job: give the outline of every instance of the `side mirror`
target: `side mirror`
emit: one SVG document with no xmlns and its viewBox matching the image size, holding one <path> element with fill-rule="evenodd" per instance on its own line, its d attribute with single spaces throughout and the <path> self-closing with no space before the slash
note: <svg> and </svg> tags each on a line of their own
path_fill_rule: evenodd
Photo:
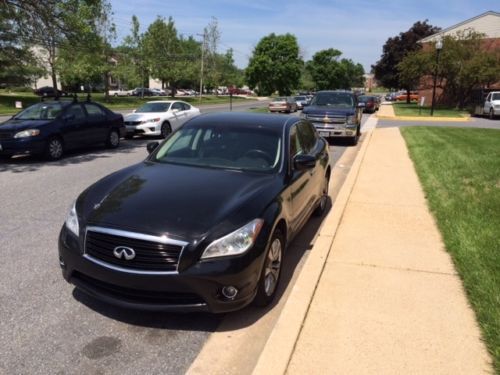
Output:
<svg viewBox="0 0 500 375">
<path fill-rule="evenodd" d="M 148 143 L 146 147 L 147 147 L 147 150 L 150 155 L 159 145 L 159 142 L 151 142 L 149 143 Z"/>
<path fill-rule="evenodd" d="M 295 156 L 293 161 L 294 167 L 296 170 L 301 171 L 314 168 L 316 164 L 316 159 L 314 156 L 305 154 Z"/>
</svg>

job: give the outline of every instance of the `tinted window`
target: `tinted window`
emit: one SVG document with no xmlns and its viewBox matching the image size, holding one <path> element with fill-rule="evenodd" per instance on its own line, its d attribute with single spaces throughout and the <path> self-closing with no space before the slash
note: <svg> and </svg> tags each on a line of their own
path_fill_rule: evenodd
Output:
<svg viewBox="0 0 500 375">
<path fill-rule="evenodd" d="M 74 116 L 73 119 L 74 120 L 78 121 L 79 120 L 85 120 L 86 117 L 84 112 L 80 104 L 75 104 L 73 105 L 72 105 L 67 109 L 66 116 Z"/>
<path fill-rule="evenodd" d="M 305 153 L 309 153 L 314 147 L 316 143 L 316 133 L 315 131 L 309 123 L 305 122 L 300 122 L 297 126 L 299 133 L 300 140 L 303 147 Z"/>
<path fill-rule="evenodd" d="M 192 108 L 191 107 L 189 104 L 185 103 L 181 103 L 183 107 L 184 110 L 188 110 Z"/>
<path fill-rule="evenodd" d="M 324 106 L 342 108 L 352 108 L 354 105 L 354 99 L 352 93 L 342 92 L 334 92 L 330 93 L 326 92 L 318 93 L 313 99 L 311 103 L 312 106 Z"/>
<path fill-rule="evenodd" d="M 88 115 L 92 118 L 105 117 L 105 112 L 98 106 L 94 104 L 85 103 L 84 105 Z"/>
<path fill-rule="evenodd" d="M 29 107 L 15 116 L 14 117 L 15 119 L 24 120 L 50 120 L 54 119 L 61 113 L 62 109 L 62 105 L 59 103 L 49 103 L 45 102 L 43 103 L 39 103 Z"/>
<path fill-rule="evenodd" d="M 172 104 L 172 109 L 176 109 L 180 111 L 182 111 L 184 108 L 182 104 L 183 103 L 176 102 Z"/>
<path fill-rule="evenodd" d="M 290 155 L 291 159 L 297 155 L 302 154 L 303 152 L 303 146 L 302 146 L 300 138 L 298 134 L 297 125 L 294 125 L 290 130 Z"/>
<path fill-rule="evenodd" d="M 147 103 L 142 106 L 136 110 L 136 113 L 160 112 L 167 112 L 170 106 L 170 103 Z"/>
<path fill-rule="evenodd" d="M 162 145 L 160 150 L 156 153 L 155 160 L 159 162 L 211 168 L 233 169 L 245 171 L 272 172 L 279 169 L 281 157 L 281 134 L 273 130 L 260 127 L 258 128 L 239 127 L 234 124 L 226 125 L 197 125 L 185 126 L 176 132 Z"/>
<path fill-rule="evenodd" d="M 500 93 L 493 93 L 491 99 L 492 100 L 500 100 Z"/>
</svg>

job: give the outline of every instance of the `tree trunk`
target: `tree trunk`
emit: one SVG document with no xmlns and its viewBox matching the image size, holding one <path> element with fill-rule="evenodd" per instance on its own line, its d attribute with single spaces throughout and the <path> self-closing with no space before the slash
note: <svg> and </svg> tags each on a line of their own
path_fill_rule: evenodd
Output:
<svg viewBox="0 0 500 375">
<path fill-rule="evenodd" d="M 50 64 L 51 74 L 52 82 L 54 89 L 57 89 L 57 76 L 54 65 L 52 64 Z"/>
<path fill-rule="evenodd" d="M 104 86 L 105 90 L 104 95 L 105 100 L 108 101 L 109 99 L 109 73 L 107 70 L 104 74 Z"/>
<path fill-rule="evenodd" d="M 406 103 L 409 104 L 411 103 L 410 96 L 410 90 L 408 89 L 406 89 L 407 94 L 406 97 Z"/>
</svg>

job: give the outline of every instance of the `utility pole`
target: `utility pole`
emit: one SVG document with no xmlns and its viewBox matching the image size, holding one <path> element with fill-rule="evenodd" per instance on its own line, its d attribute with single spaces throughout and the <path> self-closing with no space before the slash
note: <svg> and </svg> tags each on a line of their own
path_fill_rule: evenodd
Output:
<svg viewBox="0 0 500 375">
<path fill-rule="evenodd" d="M 204 55 L 206 40 L 206 31 L 205 29 L 203 34 L 198 34 L 196 35 L 203 36 L 202 48 L 201 53 L 201 63 L 200 82 L 199 99 L 200 105 L 202 101 L 203 89 L 203 84 L 204 64 Z"/>
</svg>

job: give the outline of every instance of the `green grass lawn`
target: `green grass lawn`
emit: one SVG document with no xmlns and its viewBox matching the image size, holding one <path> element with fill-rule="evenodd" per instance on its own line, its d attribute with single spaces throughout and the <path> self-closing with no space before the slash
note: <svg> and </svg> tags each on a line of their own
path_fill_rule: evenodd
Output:
<svg viewBox="0 0 500 375">
<path fill-rule="evenodd" d="M 500 130 L 484 129 L 417 127 L 410 127 L 401 129 L 433 213 L 443 237 L 447 249 L 451 255 L 465 287 L 469 299 L 475 311 L 485 340 L 494 360 L 496 371 L 500 374 Z"/>
<path fill-rule="evenodd" d="M 133 109 L 137 108 L 145 102 L 155 100 L 168 100 L 172 98 L 168 97 L 149 97 L 143 99 L 139 97 L 111 97 L 106 101 L 103 93 L 96 93 L 92 94 L 92 100 L 100 103 L 113 110 L 126 109 Z M 25 108 L 40 101 L 41 98 L 31 93 L 9 93 L 0 89 L 0 115 L 12 115 L 18 112 L 19 110 L 15 108 L 15 101 L 21 101 L 24 109 Z M 224 97 L 210 96 L 203 96 L 201 104 L 220 104 L 229 103 L 229 97 L 225 96 Z M 196 106 L 200 104 L 200 100 L 199 97 L 177 97 L 176 99 L 182 100 L 190 103 Z M 241 97 L 233 97 L 233 103 L 249 100 Z M 86 95 L 79 95 L 80 100 L 85 100 Z"/>
<path fill-rule="evenodd" d="M 398 102 L 393 104 L 393 108 L 396 116 L 430 116 L 430 106 L 425 106 L 420 110 L 417 103 L 412 103 L 408 104 L 405 102 Z M 463 111 L 453 108 L 435 107 L 434 112 L 434 117 L 453 117 L 458 118 L 465 117 L 469 115 L 467 111 Z"/>
</svg>

